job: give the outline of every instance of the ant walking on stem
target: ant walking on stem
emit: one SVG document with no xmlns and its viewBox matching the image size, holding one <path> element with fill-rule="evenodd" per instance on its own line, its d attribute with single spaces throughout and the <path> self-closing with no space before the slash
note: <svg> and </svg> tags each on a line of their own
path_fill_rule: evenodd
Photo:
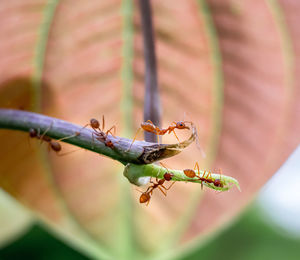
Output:
<svg viewBox="0 0 300 260">
<path fill-rule="evenodd" d="M 190 123 L 192 125 L 193 123 L 189 121 L 184 121 L 172 122 L 172 123 L 168 128 L 162 129 L 155 125 L 154 124 L 151 120 L 147 120 L 146 122 L 141 123 L 141 127 L 138 130 L 128 150 L 130 150 L 132 145 L 137 137 L 138 134 L 141 129 L 145 130 L 144 131 L 156 134 L 158 139 L 158 144 L 159 142 L 159 136 L 161 135 L 165 135 L 166 133 L 171 134 L 169 133 L 174 133 L 175 136 L 179 143 L 179 139 L 177 136 L 175 132 L 175 129 L 186 129 L 190 130 L 190 127 L 187 126 L 186 123 Z"/>
<path fill-rule="evenodd" d="M 203 182 L 208 183 L 214 183 L 212 184 L 216 187 L 223 187 L 223 183 L 221 181 L 221 169 L 220 172 L 220 179 L 214 179 L 211 177 L 211 173 L 212 172 L 208 171 L 206 176 L 205 177 L 206 170 L 201 178 L 200 173 L 200 172 L 198 163 L 196 162 L 194 169 L 195 170 L 190 169 L 187 169 L 183 170 L 184 173 L 187 177 L 192 178 L 198 178 L 201 182 L 201 189 L 203 189 Z M 196 173 L 195 169 L 197 168 L 197 173 Z"/>
<path fill-rule="evenodd" d="M 54 151 L 60 156 L 62 156 L 67 154 L 71 152 L 68 152 L 63 154 L 59 154 L 59 153 L 62 149 L 62 147 L 60 143 L 58 142 L 60 141 L 74 137 L 80 135 L 80 133 L 76 131 L 74 135 L 67 136 L 57 140 L 53 141 L 51 137 L 47 136 L 46 134 L 51 127 L 53 125 L 51 124 L 45 131 L 41 136 L 40 131 L 40 129 L 38 129 L 38 132 L 36 129 L 32 128 L 29 129 L 29 137 L 32 138 L 36 138 L 40 140 L 42 141 L 40 142 L 46 141 L 44 142 L 48 143 L 48 148 L 53 150 Z"/>
<path fill-rule="evenodd" d="M 115 135 L 112 133 L 112 129 L 114 129 L 114 133 L 116 131 L 116 127 L 115 125 L 105 132 L 104 133 L 105 124 L 105 120 L 103 115 L 102 117 L 102 128 L 100 128 L 100 124 L 98 120 L 93 118 L 91 120 L 90 118 L 90 123 L 84 126 L 83 128 L 90 126 L 92 127 L 94 131 L 92 134 L 92 136 L 93 140 L 95 135 L 96 140 L 103 142 L 105 145 L 105 146 L 109 147 L 113 149 L 114 147 L 114 145 L 112 141 L 108 139 L 108 135 L 109 133 L 113 136 Z"/>
<path fill-rule="evenodd" d="M 169 172 L 169 170 L 161 163 L 160 163 L 167 171 L 165 172 L 163 176 L 165 178 L 161 179 L 156 178 L 156 182 L 153 182 L 151 177 L 150 182 L 152 185 L 148 187 L 146 191 L 144 192 L 137 190 L 142 193 L 139 199 L 139 202 L 142 203 L 147 203 L 146 205 L 147 207 L 149 203 L 154 189 L 155 190 L 157 188 L 165 195 L 163 196 L 167 196 L 167 195 L 166 191 L 170 189 L 175 183 L 176 182 L 172 182 L 172 183 L 169 187 L 165 187 L 164 185 L 165 181 L 170 181 L 174 175 L 173 173 Z"/>
</svg>

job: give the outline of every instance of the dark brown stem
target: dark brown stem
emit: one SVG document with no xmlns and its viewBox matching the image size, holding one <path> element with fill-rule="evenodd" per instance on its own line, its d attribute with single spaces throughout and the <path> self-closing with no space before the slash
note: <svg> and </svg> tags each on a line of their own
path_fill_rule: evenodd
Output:
<svg viewBox="0 0 300 260">
<path fill-rule="evenodd" d="M 152 16 L 150 1 L 148 0 L 139 0 L 139 4 L 141 16 L 144 45 L 145 71 L 145 87 L 144 110 L 144 121 L 151 120 L 155 125 L 160 126 L 160 118 L 161 110 L 159 94 L 158 90 L 157 71 L 155 49 L 154 35 L 153 31 Z M 145 140 L 149 142 L 156 142 L 158 137 L 154 134 L 145 131 Z"/>
<path fill-rule="evenodd" d="M 120 137 L 109 135 L 107 137 L 113 144 L 113 148 L 106 146 L 105 143 L 92 137 L 93 130 L 55 118 L 31 112 L 11 109 L 0 109 L 0 128 L 25 131 L 28 132 L 32 128 L 39 131 L 41 133 L 47 132 L 47 136 L 56 139 L 67 137 L 74 135 L 74 137 L 62 140 L 62 142 L 66 142 L 100 154 L 102 154 L 119 161 L 126 166 L 127 163 L 140 164 L 147 164 L 173 156 L 181 152 L 186 147 L 195 140 L 195 133 L 186 141 L 176 144 L 158 144 L 140 141 L 135 141 L 132 145 L 132 140 Z M 79 135 L 75 136 L 77 132 Z"/>
</svg>

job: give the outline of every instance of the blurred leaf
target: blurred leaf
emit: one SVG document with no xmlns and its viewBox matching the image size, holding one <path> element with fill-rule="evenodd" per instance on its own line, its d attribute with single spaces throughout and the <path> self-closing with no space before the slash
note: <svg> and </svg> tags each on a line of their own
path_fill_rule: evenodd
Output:
<svg viewBox="0 0 300 260">
<path fill-rule="evenodd" d="M 69 260 L 67 259 L 78 260 L 86 260 L 90 259 L 79 253 L 62 243 L 54 237 L 49 234 L 38 225 L 34 225 L 25 235 L 12 244 L 0 250 L 0 258 L 4 260 L 5 259 L 40 259 L 47 260 L 58 259 L 62 259 Z"/>
<path fill-rule="evenodd" d="M 289 236 L 279 229 L 269 223 L 267 218 L 256 205 L 252 205 L 239 219 L 232 227 L 224 232 L 216 239 L 207 243 L 202 248 L 180 259 L 192 260 L 196 260 L 200 258 L 209 260 L 210 259 L 219 259 L 219 258 L 236 260 L 243 259 L 247 260 L 258 259 L 268 259 L 279 260 L 285 258 L 291 260 L 295 260 L 299 258 L 299 247 L 300 239 Z"/>
<path fill-rule="evenodd" d="M 183 154 L 166 161 L 170 168 L 179 169 L 192 168 L 197 160 L 202 168 L 221 167 L 226 175 L 232 176 L 240 182 L 242 194 L 235 190 L 217 195 L 213 192 L 207 191 L 202 193 L 199 185 L 187 184 L 176 184 L 165 199 L 159 192 L 154 194 L 149 207 L 138 204 L 139 195 L 122 177 L 122 169 L 113 161 L 85 151 L 79 151 L 64 157 L 59 157 L 46 151 L 46 145 L 28 139 L 27 134 L 8 131 L 0 131 L 1 151 L 0 186 L 33 211 L 68 242 L 94 257 L 104 258 L 113 253 L 115 258 L 131 259 L 146 255 L 167 257 L 183 249 L 179 244 L 190 247 L 234 217 L 284 161 L 299 142 L 299 82 L 299 46 L 297 34 L 297 21 L 300 11 L 300 2 L 288 1 L 189 0 L 176 3 L 170 0 L 152 1 L 157 47 L 160 91 L 163 109 L 163 126 L 168 126 L 172 121 L 185 119 L 194 121 L 199 129 L 200 142 L 208 155 L 205 161 L 195 146 L 187 149 Z M 39 110 L 43 113 L 84 125 L 93 117 L 100 118 L 103 113 L 106 119 L 106 126 L 116 125 L 119 132 L 129 135 L 137 129 L 143 117 L 144 69 L 140 19 L 136 9 L 130 0 L 116 1 L 90 1 L 2 0 L 0 4 L 0 68 L 2 73 L 0 80 L 0 106 Z M 164 143 L 172 142 L 174 136 L 164 136 Z M 64 151 L 74 150 L 64 144 Z M 186 133 L 178 133 L 182 141 Z"/>
<path fill-rule="evenodd" d="M 16 239 L 25 233 L 32 224 L 32 219 L 31 215 L 13 200 L 10 196 L 0 189 L 0 231 L 1 229 L 0 236 L 0 248 L 4 247 L 7 244 Z"/>
</svg>

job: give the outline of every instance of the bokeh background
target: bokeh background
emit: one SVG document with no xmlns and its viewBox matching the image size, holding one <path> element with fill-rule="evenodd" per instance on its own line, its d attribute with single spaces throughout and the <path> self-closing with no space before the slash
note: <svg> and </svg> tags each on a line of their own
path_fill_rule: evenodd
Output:
<svg viewBox="0 0 300 260">
<path fill-rule="evenodd" d="M 203 158 L 194 144 L 178 156 L 165 161 L 170 168 L 191 168 L 197 160 L 203 169 L 222 168 L 224 173 L 238 179 L 242 190 L 241 194 L 237 189 L 218 194 L 208 190 L 203 191 L 196 185 L 183 183 L 174 186 L 166 198 L 156 192 L 149 207 L 141 207 L 138 202 L 138 194 L 123 177 L 121 165 L 101 156 L 82 150 L 62 158 L 48 152 L 46 145 L 28 139 L 28 134 L 5 130 L 0 131 L 1 230 L 0 234 L 1 244 L 6 245 L 28 227 L 31 231 L 22 240 L 1 250 L 4 254 L 21 251 L 20 247 L 28 243 L 27 251 L 38 258 L 38 250 L 53 245 L 71 256 L 76 253 L 59 243 L 52 235 L 83 254 L 93 258 L 106 259 L 111 254 L 113 259 L 152 259 L 197 256 L 192 253 L 202 245 L 202 254 L 213 255 L 224 251 L 226 247 L 231 255 L 249 252 L 249 258 L 259 253 L 273 254 L 280 247 L 275 244 L 271 253 L 271 238 L 276 238 L 278 245 L 286 245 L 289 253 L 296 250 L 297 239 L 288 237 L 283 229 L 270 227 L 273 217 L 266 212 L 273 212 L 278 217 L 282 214 L 288 216 L 286 209 L 276 211 L 272 207 L 274 200 L 298 198 L 297 189 L 291 187 L 297 177 L 287 175 L 288 170 L 278 174 L 282 178 L 275 191 L 268 192 L 273 201 L 262 195 L 260 205 L 269 210 L 263 213 L 256 204 L 239 218 L 240 214 L 257 195 L 260 190 L 299 145 L 300 51 L 299 32 L 300 2 L 296 0 L 217 0 L 157 1 L 152 2 L 156 41 L 160 96 L 163 127 L 176 120 L 192 120 L 198 126 L 200 142 L 208 157 Z M 144 80 L 145 75 L 141 21 L 137 1 L 125 0 L 104 1 L 38 0 L 1 0 L 0 5 L 0 107 L 34 111 L 82 125 L 86 124 L 90 118 L 105 116 L 107 126 L 116 125 L 118 135 L 132 137 L 143 120 Z M 175 142 L 175 137 L 170 135 L 162 140 L 167 143 Z M 29 243 L 41 243 L 36 250 L 30 248 Z M 236 240 L 243 236 L 246 240 L 238 246 Z M 291 193 L 281 193 L 285 184 Z M 238 219 L 237 224 L 230 230 L 226 228 Z M 44 257 L 50 256 L 59 249 L 52 249 Z M 188 133 L 179 133 L 180 139 L 184 139 Z M 63 149 L 67 151 L 74 148 L 64 145 Z M 222 230 L 226 230 L 218 238 L 214 239 Z M 274 182 L 269 188 L 276 187 Z"/>
</svg>

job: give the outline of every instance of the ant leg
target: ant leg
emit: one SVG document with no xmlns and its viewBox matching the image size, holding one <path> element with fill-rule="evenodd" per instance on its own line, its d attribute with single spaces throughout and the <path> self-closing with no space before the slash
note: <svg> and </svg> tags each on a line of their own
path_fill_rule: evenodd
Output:
<svg viewBox="0 0 300 260">
<path fill-rule="evenodd" d="M 145 193 L 149 193 L 152 194 L 153 188 L 153 186 L 149 186 L 145 192 Z M 153 183 L 151 179 L 150 178 L 150 183 Z M 150 192 L 150 190 L 151 190 L 151 191 Z"/>
<path fill-rule="evenodd" d="M 115 137 L 116 127 L 115 125 L 113 126 L 108 130 L 107 129 L 106 134 L 107 136 L 109 132 L 113 137 Z M 114 135 L 111 130 L 114 129 Z"/>
<path fill-rule="evenodd" d="M 40 132 L 40 128 L 38 128 L 37 134 L 35 138 L 36 138 L 41 140 L 40 145 L 43 141 L 43 139 L 41 137 Z"/>
<path fill-rule="evenodd" d="M 63 153 L 56 152 L 57 155 L 60 156 L 64 156 L 78 151 L 79 150 L 81 149 L 77 149 L 75 150 L 74 150 Z"/>
<path fill-rule="evenodd" d="M 85 128 L 90 125 L 89 123 L 85 125 L 80 129 L 80 131 L 84 129 Z"/>
<path fill-rule="evenodd" d="M 153 186 L 149 186 L 145 192 L 143 193 L 151 193 L 152 195 L 152 191 L 150 192 L 149 192 L 152 187 Z"/>
<path fill-rule="evenodd" d="M 174 129 L 171 131 L 173 132 L 175 136 L 178 141 L 179 143 L 180 141 L 176 134 Z"/>
<path fill-rule="evenodd" d="M 101 131 L 104 131 L 105 127 L 105 122 L 104 115 L 102 115 L 102 127 Z"/>
<path fill-rule="evenodd" d="M 135 136 L 131 144 L 130 143 L 130 148 L 129 146 L 128 150 L 125 151 L 130 151 L 131 148 L 133 144 L 136 139 L 139 132 L 142 128 L 139 128 L 137 131 Z"/>
<path fill-rule="evenodd" d="M 75 132 L 75 134 L 61 138 L 55 141 L 60 141 L 71 138 L 76 137 L 80 135 L 80 132 Z"/>
<path fill-rule="evenodd" d="M 198 177 L 201 182 L 201 190 L 203 190 L 203 180 L 200 179 L 201 178 L 200 175 L 199 165 L 197 161 L 195 164 L 194 170 L 197 169 L 198 175 L 197 174 Z M 205 174 L 205 170 L 203 176 L 203 178 Z"/>
<path fill-rule="evenodd" d="M 116 134 L 116 126 L 115 125 L 111 128 L 114 129 L 114 135 L 113 136 L 117 135 Z"/>
<path fill-rule="evenodd" d="M 51 128 L 53 124 L 53 120 L 49 126 L 40 137 L 41 143 L 43 140 L 43 138 L 45 135 Z"/>
<path fill-rule="evenodd" d="M 195 124 L 191 121 L 187 121 L 185 120 L 182 122 L 187 123 L 188 123 L 195 126 Z"/>
<path fill-rule="evenodd" d="M 199 166 L 198 162 L 196 162 L 194 167 L 194 171 L 196 168 L 198 172 L 198 176 L 200 176 L 200 173 Z"/>
<path fill-rule="evenodd" d="M 160 141 L 158 133 L 157 135 L 156 133 L 157 137 L 157 143 L 160 144 Z"/>
<path fill-rule="evenodd" d="M 220 168 L 219 167 L 218 172 L 220 176 L 220 181 L 221 179 L 222 173 L 222 169 Z"/>
<path fill-rule="evenodd" d="M 153 126 L 154 124 L 151 120 L 147 120 L 146 123 L 151 123 Z"/>
<path fill-rule="evenodd" d="M 172 189 L 171 188 L 176 182 L 174 180 L 174 183 L 173 181 L 167 189 L 164 185 L 160 185 L 166 190 Z"/>
<path fill-rule="evenodd" d="M 40 130 L 40 128 L 38 128 L 37 139 L 41 139 Z"/>
<path fill-rule="evenodd" d="M 205 178 L 210 179 L 212 178 L 211 173 L 211 171 L 208 171 L 207 177 Z"/>
<path fill-rule="evenodd" d="M 165 171 L 168 172 L 169 172 L 168 167 L 167 169 L 166 165 L 161 162 L 160 161 L 160 165 L 167 170 Z"/>
<path fill-rule="evenodd" d="M 159 190 L 165 195 L 163 196 L 167 196 L 166 192 L 159 186 L 158 185 Z"/>
</svg>

